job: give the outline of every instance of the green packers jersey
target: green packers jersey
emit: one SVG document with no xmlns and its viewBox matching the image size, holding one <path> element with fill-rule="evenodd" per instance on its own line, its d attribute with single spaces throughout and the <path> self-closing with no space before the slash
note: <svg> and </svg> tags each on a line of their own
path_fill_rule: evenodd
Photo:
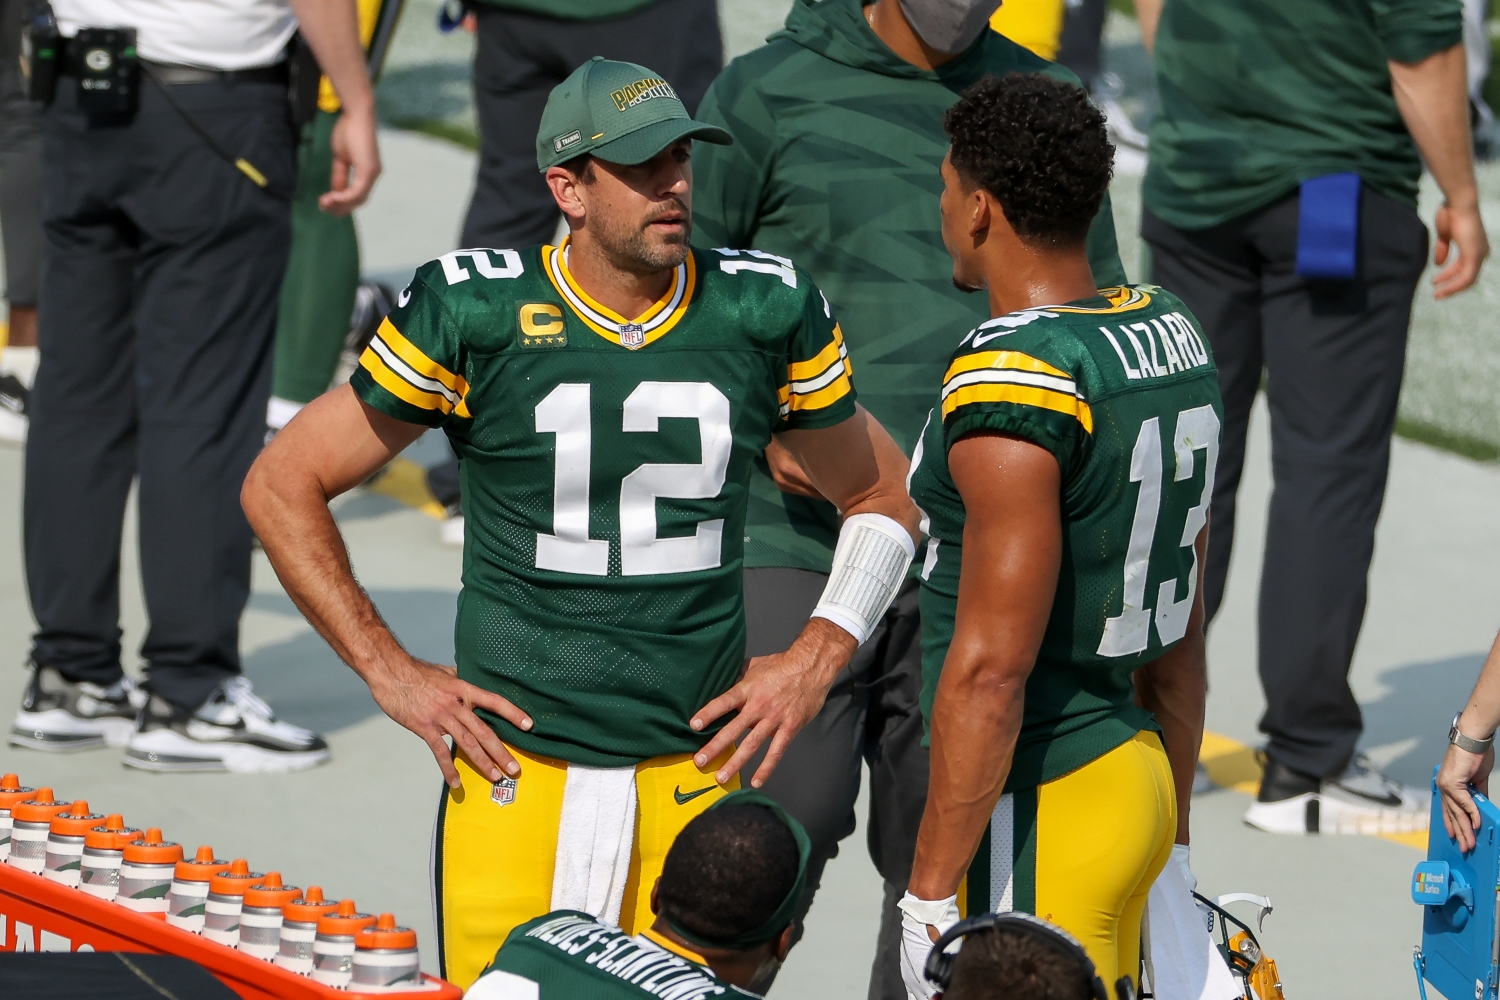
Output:
<svg viewBox="0 0 1500 1000">
<path fill-rule="evenodd" d="M 922 569 L 923 714 L 929 726 L 938 679 L 952 638 L 963 555 L 964 505 L 949 472 L 947 450 L 966 433 L 989 430 L 1019 437 L 1051 452 L 1060 464 L 1063 546 L 1057 591 L 1034 669 L 1026 685 L 1023 724 L 1006 790 L 1025 789 L 1066 774 L 1112 749 L 1155 721 L 1132 701 L 1131 673 L 1169 649 L 1185 635 L 1198 577 L 1194 542 L 1206 522 L 1218 452 L 1222 411 L 1215 368 L 1206 339 L 1181 300 L 1158 287 L 1141 285 L 1102 289 L 1099 297 L 1059 306 L 1039 307 L 992 319 L 968 334 L 954 353 L 913 464 L 910 492 L 928 520 L 929 543 Z"/>
<path fill-rule="evenodd" d="M 704 1000 L 711 997 L 758 997 L 718 979 L 701 957 L 648 930 L 635 937 L 579 911 L 558 910 L 515 927 L 497 953 L 493 962 L 465 996 L 478 1000 L 582 1000 L 646 1000 Z"/>
<path fill-rule="evenodd" d="M 741 579 L 747 486 L 753 463 L 776 431 L 831 426 L 853 415 L 855 397 L 841 332 L 818 288 L 786 259 L 756 252 L 693 250 L 658 303 L 630 322 L 592 299 L 568 272 L 566 240 L 562 247 L 456 251 L 420 268 L 364 354 L 351 384 L 365 403 L 398 420 L 444 428 L 460 459 L 466 538 L 456 629 L 458 676 L 510 699 L 535 719 L 529 733 L 488 715 L 499 736 L 528 752 L 591 766 L 619 766 L 701 748 L 706 738 L 688 727 L 691 714 L 732 685 L 741 668 L 745 643 Z"/>
</svg>

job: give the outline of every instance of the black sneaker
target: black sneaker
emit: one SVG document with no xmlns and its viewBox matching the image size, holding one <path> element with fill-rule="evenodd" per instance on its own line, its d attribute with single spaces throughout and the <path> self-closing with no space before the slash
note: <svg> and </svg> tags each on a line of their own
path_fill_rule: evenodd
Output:
<svg viewBox="0 0 1500 1000">
<path fill-rule="evenodd" d="M 317 733 L 277 720 L 269 706 L 254 694 L 248 679 L 237 677 L 226 680 L 196 712 L 181 711 L 155 694 L 148 700 L 122 759 L 127 766 L 154 771 L 284 772 L 306 770 L 330 759 L 328 745 Z"/>
<path fill-rule="evenodd" d="M 1298 772 L 1270 758 L 1266 760 L 1260 791 L 1244 818 L 1247 824 L 1269 832 L 1289 834 L 1338 833 L 1357 834 L 1378 834 L 1418 832 L 1427 829 L 1430 817 L 1431 795 L 1401 785 L 1375 769 L 1365 755 L 1358 753 L 1339 776 L 1321 779 Z"/>
<path fill-rule="evenodd" d="M 25 443 L 29 426 L 28 416 L 29 400 L 29 391 L 16 375 L 8 373 L 0 373 L 0 440 L 16 443 Z"/>
<path fill-rule="evenodd" d="M 26 416 L 28 412 L 29 398 L 29 391 L 17 376 L 8 372 L 0 373 L 0 409 L 5 409 L 18 416 Z"/>
<path fill-rule="evenodd" d="M 88 682 L 70 682 L 51 666 L 33 666 L 33 675 L 8 737 L 10 745 L 52 752 L 63 752 L 126 744 L 135 729 L 137 715 L 144 702 L 144 695 L 127 676 L 107 688 Z"/>
</svg>

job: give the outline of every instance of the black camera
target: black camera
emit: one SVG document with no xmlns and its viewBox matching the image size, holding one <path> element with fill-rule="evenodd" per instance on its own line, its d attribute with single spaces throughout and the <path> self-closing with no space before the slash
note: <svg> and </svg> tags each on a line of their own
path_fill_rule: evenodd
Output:
<svg viewBox="0 0 1500 1000">
<path fill-rule="evenodd" d="M 77 102 L 80 110 L 90 115 L 111 116 L 133 115 L 138 108 L 140 68 L 136 47 L 136 29 L 119 27 L 84 27 L 68 43 L 71 68 L 78 78 Z"/>
<path fill-rule="evenodd" d="M 20 44 L 20 70 L 26 82 L 26 95 L 29 100 L 50 104 L 54 97 L 58 78 L 62 63 L 65 40 L 61 36 L 50 4 L 45 2 L 30 2 L 24 7 Z"/>
</svg>

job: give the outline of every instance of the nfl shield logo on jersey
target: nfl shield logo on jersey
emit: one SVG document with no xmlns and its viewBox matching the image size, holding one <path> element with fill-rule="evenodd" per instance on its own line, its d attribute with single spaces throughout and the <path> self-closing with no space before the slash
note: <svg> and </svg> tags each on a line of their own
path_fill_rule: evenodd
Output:
<svg viewBox="0 0 1500 1000">
<path fill-rule="evenodd" d="M 505 777 L 493 784 L 491 800 L 500 806 L 509 805 L 515 801 L 518 785 L 517 779 Z"/>
<path fill-rule="evenodd" d="M 641 324 L 628 323 L 620 325 L 619 330 L 621 345 L 632 350 L 640 348 L 645 342 L 645 334 Z"/>
</svg>

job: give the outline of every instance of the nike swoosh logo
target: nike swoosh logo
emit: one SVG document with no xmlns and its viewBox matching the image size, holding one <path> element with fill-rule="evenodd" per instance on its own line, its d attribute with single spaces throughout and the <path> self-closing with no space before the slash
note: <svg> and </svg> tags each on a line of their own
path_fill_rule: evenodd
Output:
<svg viewBox="0 0 1500 1000">
<path fill-rule="evenodd" d="M 1015 332 L 1014 330 L 1006 329 L 998 331 L 979 335 L 973 337 L 972 346 L 976 348 L 989 341 Z"/>
<path fill-rule="evenodd" d="M 686 793 L 681 792 L 680 785 L 674 788 L 673 796 L 678 805 L 682 805 L 710 791 L 714 790 L 717 786 L 713 785 Z"/>
</svg>

